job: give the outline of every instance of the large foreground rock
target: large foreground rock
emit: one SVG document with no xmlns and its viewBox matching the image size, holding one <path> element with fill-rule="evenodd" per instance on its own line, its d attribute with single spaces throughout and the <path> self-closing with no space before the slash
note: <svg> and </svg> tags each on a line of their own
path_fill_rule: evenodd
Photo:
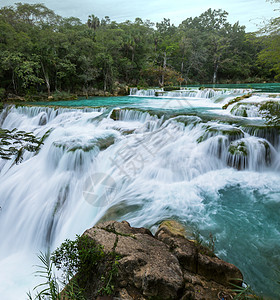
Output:
<svg viewBox="0 0 280 300">
<path fill-rule="evenodd" d="M 119 268 L 115 287 L 115 297 L 110 299 L 184 299 L 231 299 L 232 292 L 230 290 L 233 277 L 242 279 L 242 274 L 236 267 L 219 259 L 206 248 L 196 243 L 185 238 L 186 235 L 182 227 L 177 223 L 170 221 L 163 223 L 158 230 L 154 237 L 149 230 L 144 228 L 133 228 L 126 222 L 109 221 L 98 225 L 86 231 L 85 234 L 97 243 L 103 245 L 104 251 L 108 253 L 114 252 L 120 256 L 118 268 Z M 233 282 L 239 284 L 241 282 Z"/>
</svg>

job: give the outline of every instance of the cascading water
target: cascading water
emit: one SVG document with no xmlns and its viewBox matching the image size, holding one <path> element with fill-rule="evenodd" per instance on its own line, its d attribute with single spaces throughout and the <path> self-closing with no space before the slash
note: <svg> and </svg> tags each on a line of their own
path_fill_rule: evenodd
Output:
<svg viewBox="0 0 280 300">
<path fill-rule="evenodd" d="M 130 96 L 147 97 L 153 97 L 178 98 L 217 98 L 223 95 L 238 95 L 247 93 L 252 90 L 244 89 L 221 89 L 205 88 L 201 89 L 197 88 L 178 88 L 178 90 L 166 91 L 163 89 L 146 89 L 146 90 L 135 88 L 130 88 Z"/>
<path fill-rule="evenodd" d="M 134 226 L 146 226 L 153 230 L 160 221 L 169 218 L 175 218 L 187 226 L 199 231 L 205 240 L 211 232 L 216 238 L 216 251 L 218 256 L 238 266 L 257 292 L 277 298 L 277 286 L 272 280 L 277 272 L 274 267 L 279 266 L 280 231 L 279 227 L 280 189 L 279 133 L 244 124 L 240 125 L 218 121 L 209 121 L 203 117 L 179 113 L 170 116 L 164 111 L 156 116 L 146 111 L 128 108 L 92 109 L 59 109 L 39 107 L 12 107 L 3 111 L 0 116 L 0 127 L 11 130 L 15 127 L 40 137 L 50 131 L 38 154 L 25 152 L 22 163 L 16 165 L 14 160 L 0 160 L 0 229 L 1 246 L 0 251 L 0 294 L 3 299 L 24 299 L 24 294 L 35 285 L 32 264 L 37 264 L 36 253 L 57 247 L 65 238 L 73 238 L 100 220 L 126 220 Z"/>
</svg>

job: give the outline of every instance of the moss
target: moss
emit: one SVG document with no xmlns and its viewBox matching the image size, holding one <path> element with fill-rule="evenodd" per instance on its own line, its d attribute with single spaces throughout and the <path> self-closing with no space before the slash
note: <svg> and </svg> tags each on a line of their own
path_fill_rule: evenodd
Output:
<svg viewBox="0 0 280 300">
<path fill-rule="evenodd" d="M 253 95 L 252 93 L 248 93 L 248 94 L 238 97 L 235 98 L 231 100 L 221 108 L 223 109 L 227 109 L 229 105 L 230 105 L 245 99 L 248 98 L 249 98 Z"/>
<path fill-rule="evenodd" d="M 165 229 L 169 231 L 172 235 L 176 236 L 180 236 L 185 238 L 186 236 L 186 232 L 185 228 L 181 224 L 176 221 L 172 220 L 168 220 L 164 221 L 160 224 L 159 229 Z"/>
</svg>

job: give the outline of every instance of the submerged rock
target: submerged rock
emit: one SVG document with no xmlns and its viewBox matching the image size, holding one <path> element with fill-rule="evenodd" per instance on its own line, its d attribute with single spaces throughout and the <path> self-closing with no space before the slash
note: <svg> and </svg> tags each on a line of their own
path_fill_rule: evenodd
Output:
<svg viewBox="0 0 280 300">
<path fill-rule="evenodd" d="M 109 253 L 113 252 L 120 258 L 118 262 L 118 273 L 115 283 L 114 296 L 110 299 L 218 299 L 219 295 L 233 295 L 231 288 L 232 278 L 237 278 L 241 279 L 238 284 L 242 281 L 242 275 L 238 268 L 221 260 L 206 248 L 193 241 L 189 240 L 185 238 L 186 234 L 183 226 L 174 221 L 167 221 L 162 224 L 154 236 L 148 229 L 142 228 L 134 228 L 124 221 L 120 223 L 115 221 L 109 221 L 95 226 L 84 233 L 97 244 L 101 244 L 105 253 Z M 86 291 L 87 294 L 94 295 L 96 291 Z M 87 285 L 87 289 L 90 290 L 90 285 Z"/>
</svg>

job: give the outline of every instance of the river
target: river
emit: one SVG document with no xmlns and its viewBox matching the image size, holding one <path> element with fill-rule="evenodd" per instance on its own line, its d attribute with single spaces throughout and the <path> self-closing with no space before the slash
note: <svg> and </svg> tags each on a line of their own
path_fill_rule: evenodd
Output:
<svg viewBox="0 0 280 300">
<path fill-rule="evenodd" d="M 243 273 L 246 281 L 257 293 L 277 299 L 280 293 L 280 236 L 280 156 L 279 129 L 267 126 L 258 111 L 258 103 L 270 100 L 280 101 L 278 94 L 271 95 L 275 90 L 258 89 L 249 99 L 243 99 L 244 104 L 232 105 L 222 110 L 223 105 L 236 97 L 253 92 L 253 86 L 227 87 L 201 89 L 193 88 L 165 93 L 161 90 L 131 90 L 131 96 L 108 98 L 97 98 L 39 104 L 30 106 L 7 107 L 0 115 L 0 127 L 11 130 L 15 128 L 32 133 L 38 137 L 50 132 L 38 154 L 24 152 L 22 163 L 16 164 L 14 160 L 0 159 L 0 291 L 1 299 L 26 299 L 26 293 L 34 287 L 38 281 L 34 274 L 38 251 L 54 250 L 65 238 L 73 238 L 98 222 L 106 220 L 127 220 L 133 226 L 145 226 L 154 231 L 161 221 L 167 219 L 176 219 L 207 242 L 211 233 L 215 239 L 215 252 L 221 258 L 236 265 Z"/>
</svg>

